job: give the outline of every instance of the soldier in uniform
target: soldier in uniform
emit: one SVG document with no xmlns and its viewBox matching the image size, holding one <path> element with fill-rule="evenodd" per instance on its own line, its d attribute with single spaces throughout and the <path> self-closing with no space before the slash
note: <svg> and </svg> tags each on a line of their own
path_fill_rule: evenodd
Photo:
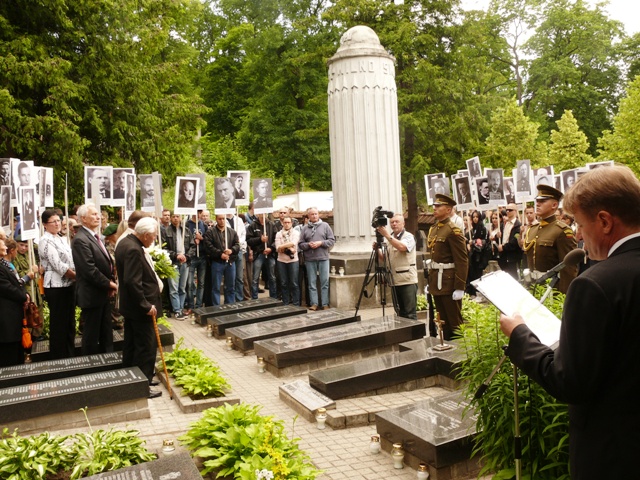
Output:
<svg viewBox="0 0 640 480">
<path fill-rule="evenodd" d="M 556 218 L 555 213 L 563 194 L 558 190 L 548 185 L 541 184 L 537 186 L 538 192 L 536 199 L 536 213 L 540 221 L 527 230 L 523 244 L 523 249 L 526 254 L 528 266 L 532 273 L 532 279 L 536 279 L 560 263 L 569 252 L 577 247 L 577 245 L 573 231 L 568 225 Z M 562 293 L 566 293 L 571 282 L 577 276 L 577 266 L 567 266 L 560 273 L 558 288 Z"/>
<path fill-rule="evenodd" d="M 453 330 L 463 323 L 461 312 L 462 300 L 465 288 L 468 270 L 468 258 L 465 239 L 463 231 L 454 225 L 450 219 L 452 208 L 457 203 L 451 198 L 442 194 L 437 194 L 434 203 L 434 215 L 438 222 L 430 228 L 427 242 L 431 259 L 428 265 L 428 276 L 429 292 L 434 298 L 436 309 L 444 322 L 443 329 L 444 338 L 448 340 L 452 337 Z"/>
</svg>

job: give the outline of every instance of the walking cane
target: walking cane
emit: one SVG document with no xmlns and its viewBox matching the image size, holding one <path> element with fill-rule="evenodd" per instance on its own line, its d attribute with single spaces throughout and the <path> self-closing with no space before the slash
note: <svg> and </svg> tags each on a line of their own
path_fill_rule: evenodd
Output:
<svg viewBox="0 0 640 480">
<path fill-rule="evenodd" d="M 164 357 L 163 349 L 161 343 L 160 336 L 155 313 L 154 313 L 152 317 L 158 345 L 160 352 L 162 362 L 166 381 L 166 385 L 169 392 L 170 398 L 172 401 L 173 396 L 166 364 Z"/>
</svg>

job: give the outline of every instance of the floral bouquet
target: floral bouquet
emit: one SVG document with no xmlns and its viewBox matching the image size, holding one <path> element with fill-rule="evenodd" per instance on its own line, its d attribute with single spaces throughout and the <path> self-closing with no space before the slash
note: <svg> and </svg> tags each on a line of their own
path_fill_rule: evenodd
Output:
<svg viewBox="0 0 640 480">
<path fill-rule="evenodd" d="M 155 271 L 160 279 L 177 278 L 177 272 L 172 263 L 168 252 L 162 249 L 159 245 L 154 244 L 145 249 L 153 261 Z"/>
</svg>

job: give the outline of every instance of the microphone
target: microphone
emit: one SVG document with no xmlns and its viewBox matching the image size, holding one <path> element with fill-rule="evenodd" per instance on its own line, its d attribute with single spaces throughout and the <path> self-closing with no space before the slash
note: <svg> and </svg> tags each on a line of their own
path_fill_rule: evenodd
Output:
<svg viewBox="0 0 640 480">
<path fill-rule="evenodd" d="M 555 266 L 540 277 L 535 281 L 535 284 L 542 284 L 568 266 L 575 266 L 582 262 L 586 255 L 585 250 L 581 249 L 575 249 L 567 253 L 562 262 Z"/>
</svg>

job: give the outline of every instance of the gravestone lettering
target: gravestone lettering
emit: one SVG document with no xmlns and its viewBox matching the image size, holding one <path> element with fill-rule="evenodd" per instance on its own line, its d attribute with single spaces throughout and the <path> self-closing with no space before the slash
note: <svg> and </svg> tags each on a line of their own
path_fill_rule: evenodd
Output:
<svg viewBox="0 0 640 480">
<path fill-rule="evenodd" d="M 306 409 L 311 412 L 315 412 L 318 408 L 335 409 L 335 401 L 312 388 L 307 381 L 300 380 L 295 380 L 295 381 L 281 385 L 279 388 L 280 399 L 284 397 L 302 405 Z"/>
<path fill-rule="evenodd" d="M 199 308 L 193 311 L 196 319 L 196 322 L 204 326 L 209 318 L 225 315 L 234 312 L 239 312 L 263 309 L 266 308 L 283 305 L 282 301 L 268 297 L 269 298 L 252 299 L 233 303 Z"/>
<path fill-rule="evenodd" d="M 193 460 L 190 456 L 188 452 L 182 451 L 163 456 L 157 460 L 94 475 L 89 477 L 85 477 L 85 480 L 202 480 L 202 476 L 199 472 Z"/>
<path fill-rule="evenodd" d="M 253 323 L 287 317 L 306 313 L 306 308 L 290 305 L 286 306 L 282 305 L 264 309 L 233 313 L 217 317 L 209 318 L 207 321 L 209 325 L 212 325 L 213 334 L 218 338 L 224 336 L 227 328 L 235 327 Z"/>
</svg>

